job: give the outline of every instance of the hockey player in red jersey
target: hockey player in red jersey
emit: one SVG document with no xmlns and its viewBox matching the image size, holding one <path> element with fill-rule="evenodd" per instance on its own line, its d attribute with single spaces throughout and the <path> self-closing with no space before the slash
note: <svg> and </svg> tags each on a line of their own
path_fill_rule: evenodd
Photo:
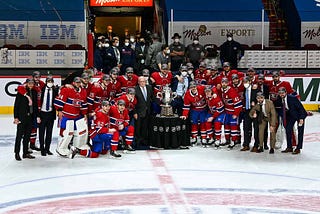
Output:
<svg viewBox="0 0 320 214">
<path fill-rule="evenodd" d="M 39 111 L 40 111 L 41 105 L 41 91 L 44 86 L 45 88 L 45 83 L 40 79 L 41 77 L 41 75 L 39 71 L 34 71 L 32 75 L 34 82 L 35 83 L 33 88 L 37 91 L 37 102 Z M 37 130 L 38 124 L 37 126 L 37 121 L 33 121 L 33 123 L 30 138 L 30 149 L 38 151 L 40 151 L 40 148 L 35 145 L 37 134 Z M 26 84 L 22 84 L 24 85 L 19 85 L 17 88 L 17 92 L 25 96 L 30 100 L 31 100 L 27 95 Z"/>
<path fill-rule="evenodd" d="M 207 136 L 209 139 L 207 144 L 211 144 L 215 139 L 215 148 L 219 148 L 221 141 L 222 125 L 224 124 L 225 113 L 224 115 L 224 105 L 220 97 L 217 92 L 217 88 L 211 88 L 211 86 L 207 86 L 205 89 L 206 100 L 208 108 L 208 111 L 206 125 Z M 213 130 L 212 127 L 212 122 L 214 126 L 214 131 Z M 213 137 L 213 132 L 214 132 L 214 138 Z"/>
<path fill-rule="evenodd" d="M 240 113 L 242 109 L 242 102 L 239 97 L 236 91 L 236 90 L 229 86 L 229 80 L 226 78 L 222 78 L 221 84 L 222 94 L 222 98 L 225 108 L 226 115 L 224 127 L 225 127 L 225 134 L 226 142 L 228 143 L 230 142 L 228 148 L 232 149 L 234 146 L 239 137 L 238 135 L 238 131 L 239 121 L 238 121 Z M 230 136 L 231 134 L 231 138 L 230 140 Z"/>
<path fill-rule="evenodd" d="M 125 146 L 124 153 L 135 153 L 135 151 L 132 147 L 132 145 L 134 138 L 134 128 L 133 126 L 129 124 L 129 116 L 128 111 L 125 107 L 126 104 L 124 100 L 117 100 L 116 105 L 111 106 L 110 111 L 109 110 L 111 128 L 114 128 L 119 132 L 120 136 L 125 136 Z"/>
<path fill-rule="evenodd" d="M 210 66 L 209 69 L 210 73 L 210 77 L 209 75 L 207 85 L 213 86 L 217 88 L 219 90 L 221 87 L 221 76 L 219 74 L 218 67 L 216 66 Z"/>
<path fill-rule="evenodd" d="M 189 115 L 189 111 L 190 113 L 191 127 L 191 144 L 195 144 L 197 140 L 198 130 L 198 124 L 200 124 L 201 139 L 201 143 L 205 146 L 207 142 L 206 125 L 206 118 L 207 114 L 206 107 L 207 107 L 205 97 L 204 88 L 206 88 L 202 85 L 197 85 L 196 81 L 191 81 L 189 85 L 189 90 L 185 93 L 184 100 L 184 104 L 182 116 L 180 118 L 185 120 Z"/>
<path fill-rule="evenodd" d="M 198 85 L 199 84 L 206 85 L 207 83 L 207 81 L 210 75 L 210 71 L 208 70 L 207 69 L 206 63 L 202 61 L 201 63 L 200 61 L 199 68 L 194 71 L 194 79 Z"/>
<path fill-rule="evenodd" d="M 92 87 L 87 99 L 88 101 L 88 108 L 89 114 L 92 114 L 100 105 L 102 100 L 109 100 L 110 96 L 109 92 L 107 89 L 107 87 L 110 83 L 110 77 L 108 74 L 104 74 L 98 81 L 99 82 L 95 82 Z"/>
<path fill-rule="evenodd" d="M 62 87 L 60 93 L 56 98 L 54 102 L 55 107 L 59 113 L 60 127 L 60 133 L 61 139 L 58 143 L 57 149 L 56 150 L 58 154 L 65 157 L 72 154 L 73 151 L 69 151 L 69 144 L 73 136 L 73 146 L 79 149 L 88 149 L 87 142 L 88 131 L 87 118 L 87 95 L 85 90 L 81 86 L 81 81 L 80 77 L 75 77 L 72 84 L 73 88 L 69 87 Z"/>
<path fill-rule="evenodd" d="M 281 81 L 280 78 L 280 72 L 278 71 L 274 71 L 272 74 L 272 79 L 274 80 L 268 80 L 270 81 L 265 80 L 265 84 L 266 84 L 269 86 L 270 100 L 274 102 L 277 100 L 278 96 L 278 94 L 279 88 L 284 87 L 286 90 L 288 94 L 292 94 L 295 92 L 292 87 L 290 83 L 286 81 Z"/>
<path fill-rule="evenodd" d="M 110 70 L 110 84 L 108 84 L 107 89 L 108 93 L 110 97 L 110 100 L 113 100 L 121 95 L 121 85 L 119 81 L 118 80 L 118 70 L 114 68 Z"/>
<path fill-rule="evenodd" d="M 258 74 L 257 76 L 256 71 L 253 67 L 249 67 L 251 68 L 248 68 L 246 75 L 247 77 L 248 75 L 251 81 L 251 84 L 254 85 L 258 83 Z"/>
<path fill-rule="evenodd" d="M 161 71 L 152 73 L 151 75 L 151 79 L 152 83 L 154 86 L 154 95 L 157 99 L 154 100 L 152 104 L 152 107 L 154 114 L 158 114 L 161 112 L 161 108 L 160 105 L 161 101 L 159 96 L 158 93 L 161 93 L 164 86 L 170 86 L 170 85 L 172 81 L 172 74 L 167 64 L 162 64 L 161 67 Z"/>
<path fill-rule="evenodd" d="M 122 75 L 118 77 L 118 81 L 119 81 L 121 86 L 121 90 L 122 94 L 124 94 L 126 93 L 128 88 L 134 88 L 138 83 L 138 77 L 135 73 L 134 75 L 134 71 L 132 67 L 127 67 L 126 70 L 125 75 Z"/>
<path fill-rule="evenodd" d="M 117 149 L 119 140 L 119 132 L 114 128 L 110 128 L 110 119 L 109 115 L 110 105 L 109 101 L 105 100 L 101 102 L 101 108 L 96 109 L 94 120 L 94 124 L 91 128 L 89 132 L 90 132 L 90 137 L 92 140 L 92 145 L 91 149 L 78 150 L 79 154 L 86 157 L 95 158 L 99 157 L 99 154 L 106 154 L 109 149 L 110 151 L 110 157 L 115 158 L 119 158 L 122 156 L 117 153 Z"/>
<path fill-rule="evenodd" d="M 224 62 L 223 65 L 223 70 L 220 74 L 220 79 L 225 78 L 229 79 L 227 80 L 231 82 L 232 80 L 232 75 L 234 74 L 238 74 L 238 75 L 240 78 L 244 76 L 243 73 L 239 72 L 236 70 L 231 70 L 230 63 L 228 62 Z"/>
<path fill-rule="evenodd" d="M 137 100 L 135 96 L 135 89 L 133 88 L 128 88 L 126 94 L 121 95 L 117 100 L 124 100 L 125 102 L 125 108 L 128 110 L 129 114 L 130 121 L 130 125 L 132 125 L 134 124 L 133 111 L 137 103 Z"/>
</svg>

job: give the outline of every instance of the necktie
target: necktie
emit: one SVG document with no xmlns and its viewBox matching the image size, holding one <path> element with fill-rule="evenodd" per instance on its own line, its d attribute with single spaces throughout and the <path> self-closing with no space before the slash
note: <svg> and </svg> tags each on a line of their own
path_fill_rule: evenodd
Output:
<svg viewBox="0 0 320 214">
<path fill-rule="evenodd" d="M 143 93 L 143 94 L 145 101 L 147 100 L 147 96 L 146 87 L 143 87 L 143 91 L 142 89 Z"/>
<path fill-rule="evenodd" d="M 262 107 L 263 104 L 259 104 L 259 110 L 258 119 L 258 123 L 261 124 L 263 119 L 263 115 L 264 115 Z"/>
<path fill-rule="evenodd" d="M 50 105 L 50 88 L 48 88 L 47 93 L 46 106 L 46 111 L 49 111 Z"/>
<path fill-rule="evenodd" d="M 286 126 L 286 103 L 284 98 L 282 101 L 282 106 L 283 120 L 283 124 L 285 128 Z"/>
<path fill-rule="evenodd" d="M 249 90 L 246 90 L 246 98 L 245 96 L 246 100 L 246 110 L 250 109 L 250 101 Z"/>
</svg>

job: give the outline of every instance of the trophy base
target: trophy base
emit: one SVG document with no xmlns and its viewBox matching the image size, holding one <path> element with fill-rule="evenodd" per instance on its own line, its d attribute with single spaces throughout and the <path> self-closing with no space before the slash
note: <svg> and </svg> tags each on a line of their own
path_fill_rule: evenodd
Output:
<svg viewBox="0 0 320 214">
<path fill-rule="evenodd" d="M 161 107 L 161 111 L 160 116 L 163 117 L 170 117 L 174 116 L 174 115 L 173 111 L 172 106 L 170 106 L 162 105 Z"/>
</svg>

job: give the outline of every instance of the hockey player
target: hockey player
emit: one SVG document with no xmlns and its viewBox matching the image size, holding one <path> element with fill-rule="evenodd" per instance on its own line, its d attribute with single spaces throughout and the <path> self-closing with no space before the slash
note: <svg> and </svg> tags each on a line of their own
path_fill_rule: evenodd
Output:
<svg viewBox="0 0 320 214">
<path fill-rule="evenodd" d="M 197 85 L 196 81 L 191 81 L 189 85 L 189 90 L 185 93 L 184 100 L 184 104 L 182 116 L 180 118 L 185 120 L 188 116 L 190 111 L 191 127 L 191 144 L 195 144 L 197 140 L 198 130 L 198 124 L 200 124 L 201 139 L 201 143 L 205 146 L 207 142 L 206 127 L 206 114 L 207 116 L 206 107 L 207 107 L 205 97 L 204 88 L 206 88 L 202 85 Z"/>
<path fill-rule="evenodd" d="M 112 68 L 110 72 L 110 84 L 108 84 L 107 89 L 108 92 L 110 96 L 110 100 L 113 100 L 121 95 L 121 85 L 119 81 L 118 80 L 118 75 L 119 73 L 117 69 L 116 68 Z"/>
<path fill-rule="evenodd" d="M 238 74 L 238 75 L 240 78 L 244 76 L 243 75 L 242 73 L 237 71 L 238 70 L 231 70 L 230 63 L 228 62 L 224 62 L 223 65 L 223 70 L 220 74 L 220 78 L 223 79 L 221 78 L 226 78 L 229 80 L 227 81 L 232 81 L 232 75 L 234 74 Z"/>
<path fill-rule="evenodd" d="M 230 142 L 228 148 L 231 149 L 234 147 L 235 143 L 238 139 L 238 127 L 239 125 L 238 118 L 242 109 L 242 103 L 237 93 L 233 88 L 229 86 L 229 80 L 226 78 L 222 78 L 221 83 L 222 94 L 222 98 L 225 108 L 226 115 L 224 127 L 225 127 L 225 136 L 227 144 Z M 231 136 L 231 141 L 230 138 L 230 134 Z"/>
<path fill-rule="evenodd" d="M 120 82 L 121 88 L 121 93 L 124 94 L 126 93 L 128 88 L 133 88 L 137 85 L 138 81 L 138 77 L 135 73 L 134 75 L 134 71 L 132 67 L 127 67 L 126 70 L 125 75 L 122 75 L 118 77 L 118 81 Z"/>
<path fill-rule="evenodd" d="M 37 94 L 37 102 L 39 111 L 40 111 L 41 105 L 41 99 L 40 101 L 41 95 L 41 91 L 46 84 L 40 79 L 41 77 L 41 75 L 39 71 L 34 71 L 32 75 L 32 78 L 34 82 L 34 90 L 36 90 Z M 38 151 L 40 151 L 40 148 L 35 145 L 37 134 L 37 130 L 38 126 L 36 121 L 33 121 L 32 126 L 32 128 L 30 138 L 30 149 Z M 31 99 L 27 96 L 26 83 L 17 87 L 17 92 L 25 96 L 30 100 Z"/>
<path fill-rule="evenodd" d="M 61 91 L 54 101 L 54 105 L 58 112 L 58 116 L 60 120 L 60 133 L 61 139 L 58 144 L 56 151 L 59 155 L 66 157 L 68 156 L 71 157 L 74 150 L 72 151 L 69 150 L 69 144 L 73 136 L 73 147 L 80 149 L 88 149 L 87 142 L 88 131 L 87 120 L 87 95 L 85 90 L 81 86 L 81 77 L 75 77 L 72 84 L 73 88 L 69 87 L 62 87 Z"/>
<path fill-rule="evenodd" d="M 278 92 L 281 87 L 284 87 L 289 95 L 294 93 L 294 91 L 289 82 L 285 81 L 280 81 L 280 72 L 278 71 L 273 71 L 272 76 L 273 81 L 269 81 L 265 80 L 265 84 L 266 84 L 269 86 L 270 100 L 274 102 L 277 100 L 278 96 Z"/>
<path fill-rule="evenodd" d="M 110 157 L 115 158 L 119 158 L 122 156 L 117 153 L 117 149 L 119 140 L 119 132 L 114 128 L 110 128 L 110 118 L 108 114 L 110 109 L 110 105 L 109 101 L 105 100 L 101 104 L 101 108 L 96 110 L 94 118 L 94 126 L 91 126 L 90 133 L 90 137 L 92 140 L 92 148 L 84 150 L 79 150 L 79 154 L 85 156 L 85 157 L 96 158 L 101 154 L 106 154 L 109 149 L 110 151 Z"/>
<path fill-rule="evenodd" d="M 129 116 L 128 111 L 125 107 L 126 104 L 124 100 L 117 100 L 116 105 L 111 106 L 109 113 L 110 117 L 111 128 L 114 128 L 119 132 L 120 136 L 125 136 L 125 146 L 124 153 L 135 153 L 135 151 L 132 147 L 132 145 L 134 137 L 134 127 L 129 124 Z"/>
<path fill-rule="evenodd" d="M 135 96 L 135 88 L 128 88 L 126 94 L 121 95 L 117 100 L 124 100 L 125 102 L 125 107 L 128 111 L 130 120 L 130 125 L 132 125 L 134 124 L 133 115 L 133 111 L 137 103 L 137 100 Z"/>
<path fill-rule="evenodd" d="M 158 93 L 161 93 L 164 86 L 170 86 L 170 85 L 172 81 L 172 74 L 167 64 L 162 64 L 161 67 L 161 71 L 159 72 L 155 72 L 151 74 L 151 80 L 153 85 L 154 83 L 154 95 L 156 98 L 152 104 L 153 110 L 155 114 L 159 114 L 161 112 L 161 108 L 160 105 L 161 101 Z"/>
<path fill-rule="evenodd" d="M 205 89 L 206 100 L 208 108 L 207 120 L 206 125 L 207 135 L 209 139 L 207 144 L 211 144 L 214 140 L 215 148 L 219 148 L 221 141 L 222 126 L 224 123 L 225 116 L 224 109 L 224 105 L 220 97 L 217 92 L 217 90 L 215 87 L 211 88 L 211 86 L 207 86 Z M 214 126 L 214 139 L 213 138 L 213 137 L 212 122 Z"/>
<path fill-rule="evenodd" d="M 210 75 L 209 76 L 210 71 L 208 71 L 206 67 L 208 66 L 203 61 L 201 62 L 200 63 L 199 67 L 196 71 L 195 69 L 194 75 L 194 79 L 198 85 L 199 84 L 206 85 L 207 83 L 207 79 L 208 79 Z"/>
</svg>

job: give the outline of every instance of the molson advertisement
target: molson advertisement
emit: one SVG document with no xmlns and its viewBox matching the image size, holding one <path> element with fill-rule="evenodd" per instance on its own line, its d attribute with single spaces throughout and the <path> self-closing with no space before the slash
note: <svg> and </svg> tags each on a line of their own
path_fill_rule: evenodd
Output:
<svg viewBox="0 0 320 214">
<path fill-rule="evenodd" d="M 90 6 L 107 6 L 118 7 L 122 6 L 131 7 L 152 7 L 153 5 L 153 0 L 90 0 Z"/>
</svg>

